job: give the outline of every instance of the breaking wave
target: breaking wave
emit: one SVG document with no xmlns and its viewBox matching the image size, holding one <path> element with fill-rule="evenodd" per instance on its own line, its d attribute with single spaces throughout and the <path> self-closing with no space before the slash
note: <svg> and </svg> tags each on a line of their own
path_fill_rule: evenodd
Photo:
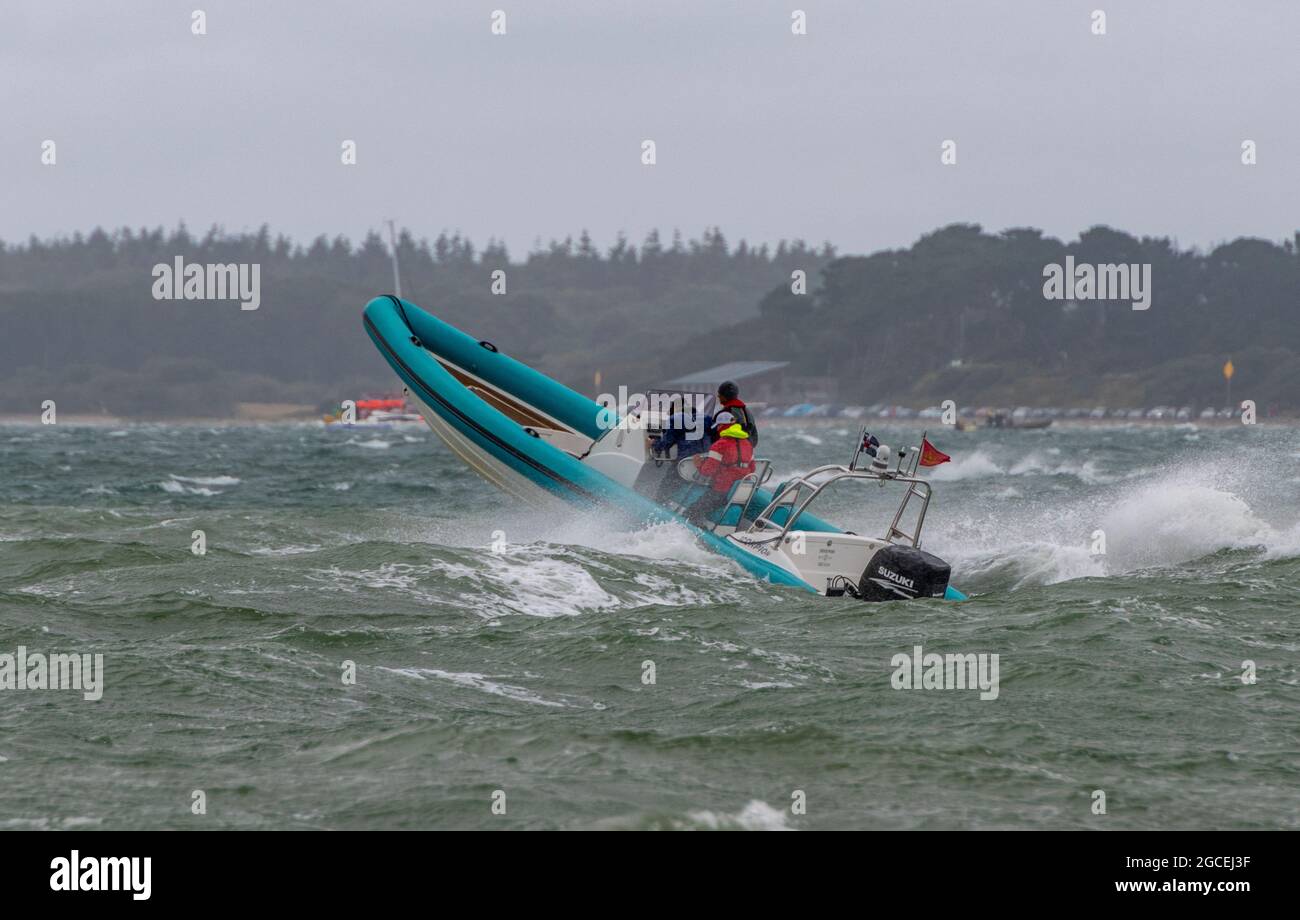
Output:
<svg viewBox="0 0 1300 920">
<path fill-rule="evenodd" d="M 929 534 L 935 550 L 953 563 L 955 575 L 1007 576 L 1015 587 L 1025 584 L 1051 584 L 1079 578 L 1123 575 L 1146 569 L 1181 565 L 1227 550 L 1247 550 L 1271 560 L 1300 556 L 1300 522 L 1269 519 L 1267 497 L 1272 471 L 1250 464 L 1228 469 L 1210 464 L 1185 462 L 1137 482 L 1127 477 L 1099 477 L 1093 481 L 1106 484 L 1058 500 L 1010 501 L 997 491 L 959 518 L 939 516 Z M 976 452 L 954 478 L 973 478 L 972 470 L 996 465 Z M 1050 476 L 1065 472 L 1058 467 Z"/>
</svg>

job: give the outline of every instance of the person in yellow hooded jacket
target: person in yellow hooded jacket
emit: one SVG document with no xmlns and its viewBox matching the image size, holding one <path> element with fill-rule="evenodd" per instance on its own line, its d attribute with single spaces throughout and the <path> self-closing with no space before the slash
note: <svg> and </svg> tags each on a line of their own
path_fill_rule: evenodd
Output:
<svg viewBox="0 0 1300 920">
<path fill-rule="evenodd" d="M 708 482 L 709 490 L 692 505 L 689 512 L 689 519 L 698 524 L 706 522 L 710 514 L 723 506 L 734 482 L 755 471 L 753 460 L 753 449 L 748 433 L 731 412 L 723 410 L 713 420 L 715 438 L 707 453 L 694 458 L 698 476 Z"/>
</svg>

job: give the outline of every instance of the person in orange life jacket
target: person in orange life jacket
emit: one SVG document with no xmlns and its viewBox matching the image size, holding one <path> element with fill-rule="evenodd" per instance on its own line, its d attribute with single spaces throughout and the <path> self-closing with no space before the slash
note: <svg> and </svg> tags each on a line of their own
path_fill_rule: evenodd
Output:
<svg viewBox="0 0 1300 920">
<path fill-rule="evenodd" d="M 687 515 L 689 520 L 701 526 L 707 523 L 709 515 L 724 506 L 733 483 L 754 471 L 753 450 L 746 431 L 730 411 L 723 410 L 714 419 L 714 439 L 707 454 L 693 458 L 698 477 L 708 483 L 709 489 L 690 508 Z"/>
<path fill-rule="evenodd" d="M 717 393 L 719 411 L 725 410 L 731 413 L 746 432 L 751 447 L 756 447 L 758 442 L 758 431 L 756 423 L 751 413 L 744 402 L 739 397 L 739 388 L 735 382 L 728 380 L 720 384 Z"/>
</svg>

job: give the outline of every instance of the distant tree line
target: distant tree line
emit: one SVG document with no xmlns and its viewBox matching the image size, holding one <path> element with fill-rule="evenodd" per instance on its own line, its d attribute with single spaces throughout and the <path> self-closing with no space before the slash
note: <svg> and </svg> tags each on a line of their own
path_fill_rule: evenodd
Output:
<svg viewBox="0 0 1300 920">
<path fill-rule="evenodd" d="M 1300 406 L 1300 234 L 1279 244 L 1245 237 L 1203 252 L 1177 249 L 1168 238 L 1136 237 L 1104 227 L 1093 227 L 1068 244 L 1033 229 L 1011 229 L 994 235 L 964 223 L 930 233 L 908 248 L 834 259 L 824 270 L 817 288 L 800 297 L 785 282 L 762 297 L 758 315 L 713 335 L 709 347 L 684 350 L 683 362 L 768 356 L 793 360 L 796 374 L 833 376 L 843 402 L 870 403 L 887 399 L 928 406 L 949 397 L 961 404 L 1084 406 L 1222 405 L 1226 394 L 1220 368 L 1230 356 L 1236 365 L 1233 396 L 1293 410 Z M 1064 263 L 1068 254 L 1078 263 L 1151 265 L 1151 304 L 1143 311 L 1122 300 L 1047 300 L 1044 295 L 1044 266 Z"/>
<path fill-rule="evenodd" d="M 1300 263 L 1296 240 L 1239 239 L 1204 252 L 1178 249 L 1172 242 L 1095 226 L 1068 244 L 1027 228 L 993 234 L 964 223 L 934 231 L 907 248 L 839 258 L 830 244 L 732 245 L 716 227 L 691 240 L 652 232 L 637 246 L 621 235 L 602 250 L 587 233 L 535 245 L 517 262 L 497 239 L 478 247 L 459 233 L 418 240 L 404 230 L 396 242 L 404 293 L 410 300 L 582 391 L 594 394 L 593 375 L 600 370 L 604 388 L 645 385 L 731 359 L 789 360 L 796 375 L 831 378 L 845 403 L 877 402 L 1128 406 L 1223 403 L 1222 362 L 1235 360 L 1234 396 L 1291 409 L 1300 408 Z M 305 246 L 269 232 L 228 233 L 216 227 L 198 237 L 182 226 L 173 231 L 120 229 L 0 246 L 0 410 L 33 413 L 41 400 L 53 397 L 64 411 L 130 415 L 226 415 L 241 401 L 296 402 L 324 406 L 367 390 L 391 388 L 396 380 L 360 329 L 360 309 L 369 298 L 392 289 L 391 259 L 384 238 L 372 231 L 359 242 L 321 236 Z M 261 264 L 261 308 L 245 313 L 234 302 L 154 300 L 151 267 L 179 256 L 187 262 Z M 1043 296 L 1044 267 L 1069 255 L 1082 264 L 1151 264 L 1150 308 L 1136 312 L 1127 301 L 1049 300 Z M 506 293 L 492 294 L 492 272 L 504 269 Z M 806 293 L 796 293 L 795 272 L 807 276 Z"/>
<path fill-rule="evenodd" d="M 388 245 L 373 231 L 356 245 L 344 237 L 320 237 L 303 246 L 262 226 L 256 233 L 227 233 L 215 227 L 199 237 L 182 226 L 173 231 L 123 228 L 0 247 L 0 409 L 21 413 L 49 397 L 68 411 L 132 415 L 226 415 L 242 401 L 297 402 L 327 406 L 366 390 L 392 388 L 397 380 L 361 330 L 360 310 L 369 299 L 394 287 Z M 797 268 L 814 275 L 836 255 L 829 243 L 815 248 L 799 240 L 771 245 L 729 244 L 719 229 L 711 228 L 694 240 L 652 231 L 638 247 L 621 235 L 602 252 L 587 233 L 535 246 L 521 261 L 512 261 L 504 243 L 492 239 L 480 249 L 460 234 L 442 234 L 431 241 L 400 232 L 397 246 L 404 296 L 477 336 L 494 340 L 517 357 L 583 391 L 592 391 L 595 372 L 614 384 L 653 375 L 672 360 L 680 342 L 754 315 L 761 295 Z M 152 267 L 179 257 L 190 263 L 255 263 L 261 266 L 261 308 L 244 313 L 232 302 L 154 300 Z M 505 295 L 492 294 L 492 271 L 505 269 Z"/>
</svg>

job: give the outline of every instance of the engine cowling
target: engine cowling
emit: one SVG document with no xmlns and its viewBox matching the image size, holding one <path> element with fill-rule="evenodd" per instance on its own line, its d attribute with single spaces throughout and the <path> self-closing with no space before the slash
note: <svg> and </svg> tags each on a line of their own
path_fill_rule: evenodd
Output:
<svg viewBox="0 0 1300 920">
<path fill-rule="evenodd" d="M 951 567 L 937 556 L 911 546 L 889 545 L 878 550 L 871 558 L 859 581 L 858 593 L 863 600 L 882 601 L 944 596 L 950 577 Z"/>
</svg>

